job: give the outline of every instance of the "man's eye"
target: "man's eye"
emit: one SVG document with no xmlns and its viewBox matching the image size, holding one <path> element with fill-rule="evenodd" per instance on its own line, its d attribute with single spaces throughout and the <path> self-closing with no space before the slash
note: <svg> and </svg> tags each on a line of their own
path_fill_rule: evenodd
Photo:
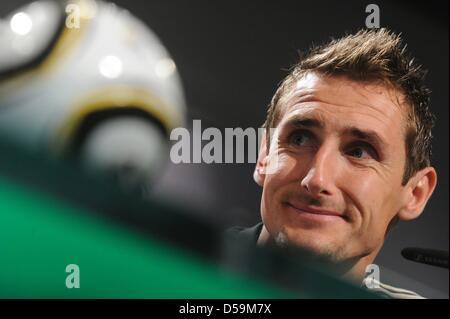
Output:
<svg viewBox="0 0 450 319">
<path fill-rule="evenodd" d="M 359 146 L 355 146 L 349 149 L 350 150 L 346 153 L 349 155 L 356 158 L 361 159 L 368 158 L 372 158 L 377 159 L 377 154 L 373 147 L 369 145 L 361 145 Z"/>
<path fill-rule="evenodd" d="M 290 135 L 289 142 L 292 144 L 299 146 L 305 145 L 309 140 L 310 138 L 306 132 L 296 132 Z"/>
<path fill-rule="evenodd" d="M 350 151 L 349 150 L 349 155 L 357 158 L 361 158 L 365 156 L 365 150 L 363 148 L 359 147 L 358 147 L 356 148 L 355 148 Z"/>
</svg>

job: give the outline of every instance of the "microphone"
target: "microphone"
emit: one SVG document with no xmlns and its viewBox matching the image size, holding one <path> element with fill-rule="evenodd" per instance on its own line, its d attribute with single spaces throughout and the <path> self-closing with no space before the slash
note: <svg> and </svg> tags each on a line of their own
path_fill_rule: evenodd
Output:
<svg viewBox="0 0 450 319">
<path fill-rule="evenodd" d="M 418 248 L 411 247 L 409 248 L 404 248 L 401 252 L 402 256 L 407 259 L 412 261 L 430 265 L 449 269 L 449 252 L 445 251 L 432 249 Z"/>
</svg>

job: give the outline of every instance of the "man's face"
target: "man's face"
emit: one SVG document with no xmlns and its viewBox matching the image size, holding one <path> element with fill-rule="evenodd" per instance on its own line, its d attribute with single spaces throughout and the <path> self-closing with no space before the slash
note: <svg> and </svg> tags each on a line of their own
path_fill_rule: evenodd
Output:
<svg viewBox="0 0 450 319">
<path fill-rule="evenodd" d="M 338 261 L 365 256 L 379 249 L 383 242 L 389 224 L 400 208 L 400 195 L 403 190 L 402 181 L 405 164 L 405 118 L 403 106 L 399 104 L 395 91 L 381 84 L 362 84 L 340 77 L 327 77 L 310 74 L 300 80 L 281 100 L 281 115 L 277 127 L 277 135 L 271 141 L 271 148 L 268 160 L 278 153 L 278 167 L 270 174 L 264 175 L 261 208 L 262 219 L 272 238 L 281 242 L 285 241 Z"/>
</svg>

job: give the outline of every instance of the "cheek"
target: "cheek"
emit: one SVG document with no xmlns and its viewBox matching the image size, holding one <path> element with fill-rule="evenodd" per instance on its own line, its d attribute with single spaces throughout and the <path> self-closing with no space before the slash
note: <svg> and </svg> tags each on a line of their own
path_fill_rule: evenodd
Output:
<svg viewBox="0 0 450 319">
<path fill-rule="evenodd" d="M 281 202 L 281 196 L 287 185 L 291 185 L 295 183 L 300 183 L 300 171 L 297 161 L 292 157 L 285 154 L 279 154 L 276 168 L 266 175 L 264 180 L 261 205 L 261 211 L 264 217 L 268 219 L 276 216 L 275 212 L 280 208 Z"/>
<path fill-rule="evenodd" d="M 382 185 L 376 179 L 368 177 L 356 176 L 351 177 L 352 182 L 347 184 L 345 189 L 346 193 L 350 195 L 354 201 L 360 204 L 364 202 L 364 206 L 371 207 L 376 206 L 377 202 L 378 202 L 377 197 L 381 196 L 381 189 Z"/>
<path fill-rule="evenodd" d="M 361 227 L 361 231 L 372 230 L 379 229 L 380 236 L 384 232 L 388 224 L 395 214 L 396 210 L 395 203 L 396 194 L 399 194 L 399 190 L 395 189 L 383 179 L 378 176 L 372 176 L 368 175 L 362 176 L 355 176 L 355 173 L 352 177 L 352 183 L 347 183 L 343 190 L 349 198 L 352 204 L 357 211 L 356 218 L 360 219 Z"/>
<path fill-rule="evenodd" d="M 278 189 L 286 185 L 293 183 L 300 180 L 301 174 L 301 169 L 297 160 L 293 157 L 283 153 L 280 153 L 276 160 L 271 162 L 271 166 L 268 171 L 265 177 L 264 185 L 264 189 L 268 191 L 274 190 L 274 193 Z"/>
</svg>

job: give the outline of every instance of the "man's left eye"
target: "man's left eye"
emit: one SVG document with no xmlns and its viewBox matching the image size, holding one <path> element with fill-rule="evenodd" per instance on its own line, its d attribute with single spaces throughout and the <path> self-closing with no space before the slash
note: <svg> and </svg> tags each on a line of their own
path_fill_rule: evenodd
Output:
<svg viewBox="0 0 450 319">
<path fill-rule="evenodd" d="M 364 149 L 360 147 L 356 148 L 355 148 L 350 151 L 349 154 L 350 155 L 357 158 L 362 158 L 365 154 L 366 153 Z"/>
<path fill-rule="evenodd" d="M 371 146 L 357 146 L 350 148 L 347 154 L 351 156 L 359 159 L 370 158 L 376 158 L 377 157 L 376 152 Z"/>
</svg>

